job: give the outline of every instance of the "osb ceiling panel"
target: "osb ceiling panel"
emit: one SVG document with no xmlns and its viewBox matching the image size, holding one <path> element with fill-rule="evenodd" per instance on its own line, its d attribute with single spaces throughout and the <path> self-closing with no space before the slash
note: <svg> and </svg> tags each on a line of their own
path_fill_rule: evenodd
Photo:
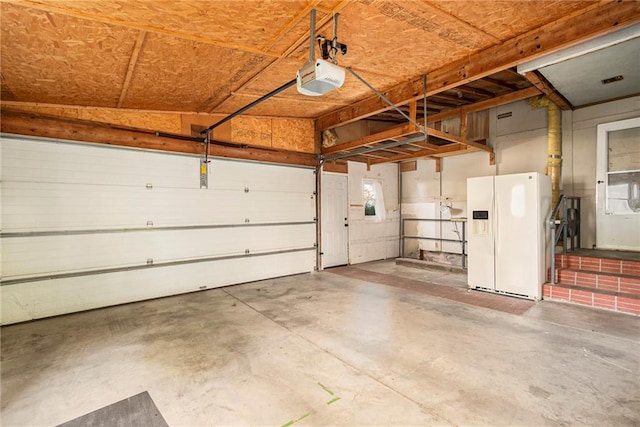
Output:
<svg viewBox="0 0 640 427">
<path fill-rule="evenodd" d="M 429 5 L 444 11 L 461 20 L 477 28 L 502 40 L 506 40 L 529 30 L 561 18 L 574 12 L 581 10 L 599 1 L 569 1 L 565 0 L 547 1 L 470 1 L 462 3 L 455 1 L 427 1 Z"/>
<path fill-rule="evenodd" d="M 316 7 L 320 33 L 332 38 L 331 11 L 340 11 L 338 39 L 349 46 L 347 56 L 338 56 L 339 66 L 351 66 L 376 88 L 382 91 L 552 21 L 567 17 L 594 3 L 589 1 L 462 1 L 396 0 L 228 0 L 206 1 L 192 0 L 1 0 L 2 99 L 12 101 L 171 111 L 232 112 L 292 79 L 308 57 L 309 10 Z M 372 95 L 371 91 L 348 73 L 343 87 L 318 98 L 303 97 L 292 88 L 273 99 L 251 110 L 248 114 L 290 117 L 316 117 Z M 513 88 L 488 81 L 473 82 L 480 96 L 506 93 L 519 88 L 519 81 L 505 74 L 500 80 Z"/>
<path fill-rule="evenodd" d="M 398 80 L 406 79 L 437 68 L 447 63 L 463 57 L 471 52 L 491 45 L 493 39 L 482 33 L 475 32 L 465 27 L 461 29 L 454 19 L 442 13 L 438 13 L 416 1 L 382 1 L 365 0 L 351 3 L 340 12 L 338 38 L 349 46 L 347 55 L 338 57 L 340 65 L 366 70 L 379 74 L 383 74 Z M 308 55 L 308 43 L 296 50 L 295 56 L 301 59 Z M 331 36 L 332 30 L 324 31 L 324 35 Z"/>
<path fill-rule="evenodd" d="M 2 64 L 3 94 L 7 91 L 13 94 L 15 100 L 48 103 L 68 103 L 95 106 L 115 107 L 118 101 L 129 60 L 138 32 L 133 30 L 15 6 L 3 3 L 1 7 Z"/>
<path fill-rule="evenodd" d="M 247 115 L 264 116 L 272 116 L 276 115 L 282 117 L 314 118 L 329 110 L 336 108 L 336 105 L 330 104 L 321 99 L 315 98 L 308 98 L 301 101 L 294 99 L 297 95 L 295 88 L 291 88 L 270 99 L 256 106 L 246 113 Z M 233 112 L 256 100 L 258 96 L 234 96 L 230 98 L 216 109 L 216 113 L 228 114 Z"/>
<path fill-rule="evenodd" d="M 279 29 L 286 26 L 292 18 L 306 6 L 308 2 L 304 0 L 278 0 L 245 2 L 237 1 L 207 1 L 159 0 L 143 1 L 119 0 L 102 1 L 88 0 L 69 0 L 53 2 L 53 7 L 61 12 L 81 14 L 90 18 L 129 25 L 133 24 L 146 30 L 159 29 L 188 34 L 219 41 L 259 49 L 266 45 Z M 32 3 L 48 3 L 43 1 L 33 1 Z"/>
<path fill-rule="evenodd" d="M 309 13 L 302 15 L 298 15 L 298 21 L 292 25 L 283 29 L 284 31 L 276 35 L 271 42 L 264 47 L 272 52 L 283 54 L 287 53 L 297 46 L 305 50 L 305 55 L 308 56 L 309 36 Z M 332 37 L 332 27 L 330 15 L 317 11 L 316 13 L 317 29 L 316 35 L 323 35 L 330 38 Z M 320 25 L 323 19 L 328 22 L 323 25 Z"/>
<path fill-rule="evenodd" d="M 269 67 L 258 77 L 249 83 L 238 92 L 263 95 L 296 77 L 296 73 L 303 64 L 306 59 L 301 60 L 297 59 L 286 59 L 280 61 Z M 319 101 L 343 104 L 374 93 L 353 76 L 347 72 L 344 84 L 341 88 L 327 93 L 321 97 L 315 98 Z M 367 71 L 361 71 L 357 70 L 358 74 L 376 89 L 383 90 L 392 85 L 397 81 L 395 78 L 371 73 Z M 310 98 L 299 94 L 295 91 L 290 91 L 291 95 L 303 100 Z"/>
<path fill-rule="evenodd" d="M 265 58 L 259 55 L 167 36 L 147 33 L 142 51 L 137 62 L 136 69 L 123 104 L 124 108 L 151 109 L 185 111 L 205 111 L 212 102 L 223 97 L 234 83 L 255 72 Z"/>
</svg>

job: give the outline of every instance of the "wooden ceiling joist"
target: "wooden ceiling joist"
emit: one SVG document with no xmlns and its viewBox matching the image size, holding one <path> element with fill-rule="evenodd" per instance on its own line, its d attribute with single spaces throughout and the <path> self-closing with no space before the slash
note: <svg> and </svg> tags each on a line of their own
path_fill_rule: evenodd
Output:
<svg viewBox="0 0 640 427">
<path fill-rule="evenodd" d="M 327 155 L 339 152 L 352 150 L 370 145 L 376 143 L 401 137 L 418 132 L 413 124 L 405 124 L 398 126 L 386 130 L 347 142 L 323 149 L 321 154 Z"/>
<path fill-rule="evenodd" d="M 490 146 L 473 141 L 470 141 L 466 139 L 437 130 L 432 128 L 428 128 L 427 132 L 429 136 L 433 136 L 441 139 L 475 148 L 479 150 L 485 151 L 490 153 L 494 151 Z"/>
<path fill-rule="evenodd" d="M 428 73 L 427 97 L 438 93 L 510 68 L 524 62 L 622 28 L 637 22 L 640 18 L 640 9 L 635 1 L 619 2 L 598 2 L 579 13 L 568 16 L 473 54 L 462 60 L 446 65 Z M 389 109 L 388 104 L 376 96 L 372 96 L 341 109 L 321 116 L 317 121 L 317 130 L 321 131 L 358 120 Z M 423 96 L 422 83 L 422 75 L 396 85 L 383 93 L 393 104 L 400 105 Z"/>
<path fill-rule="evenodd" d="M 488 83 L 510 91 L 515 91 L 519 88 L 513 85 L 497 79 L 489 77 L 485 77 L 481 79 L 481 80 Z"/>
<path fill-rule="evenodd" d="M 429 157 L 439 157 L 445 155 L 445 154 L 478 151 L 475 149 L 462 144 L 453 143 L 439 147 L 437 151 L 429 150 L 422 150 L 409 154 L 405 154 L 394 156 L 384 160 L 381 159 L 370 162 L 372 164 L 377 164 L 422 158 Z"/>
<path fill-rule="evenodd" d="M 535 87 L 531 87 L 526 89 L 525 89 L 475 103 L 442 112 L 428 116 L 428 122 L 431 123 L 436 122 L 458 116 L 462 114 L 466 114 L 487 109 L 506 104 L 529 98 L 539 95 L 540 91 Z"/>
<path fill-rule="evenodd" d="M 574 106 L 563 96 L 556 90 L 553 86 L 542 74 L 537 71 L 532 71 L 525 73 L 525 78 L 560 108 L 564 110 L 573 110 Z"/>
<path fill-rule="evenodd" d="M 321 153 L 325 156 L 340 152 L 346 152 L 363 147 L 372 146 L 377 143 L 392 140 L 397 141 L 409 135 L 420 132 L 411 123 L 405 123 L 370 135 L 323 149 Z M 428 121 L 432 123 L 452 117 L 486 109 L 539 95 L 539 89 L 532 87 L 520 91 L 446 111 L 442 113 L 428 116 Z M 445 133 L 429 126 L 428 131 L 429 135 L 453 142 L 466 144 L 480 150 L 491 152 L 490 147 Z M 409 145 L 433 151 L 437 150 L 441 147 L 425 141 L 413 141 Z M 416 102 L 411 102 L 410 107 L 410 114 L 416 114 L 419 109 Z M 389 151 L 393 150 L 398 151 L 404 150 L 397 147 L 387 148 L 383 149 Z M 396 154 L 410 154 L 414 152 Z"/>
</svg>

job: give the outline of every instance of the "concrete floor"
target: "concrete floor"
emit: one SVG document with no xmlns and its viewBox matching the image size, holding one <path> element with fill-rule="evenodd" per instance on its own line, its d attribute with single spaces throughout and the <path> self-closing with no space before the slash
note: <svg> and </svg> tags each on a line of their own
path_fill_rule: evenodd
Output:
<svg viewBox="0 0 640 427">
<path fill-rule="evenodd" d="M 54 318 L 2 328 L 2 425 L 56 425 L 147 390 L 169 426 L 190 425 L 463 425 L 640 425 L 640 317 L 542 301 L 522 315 L 514 315 L 387 286 L 348 278 L 327 271 L 235 286 Z M 463 275 L 419 270 L 384 261 L 357 266 L 371 271 L 463 287 Z"/>
</svg>

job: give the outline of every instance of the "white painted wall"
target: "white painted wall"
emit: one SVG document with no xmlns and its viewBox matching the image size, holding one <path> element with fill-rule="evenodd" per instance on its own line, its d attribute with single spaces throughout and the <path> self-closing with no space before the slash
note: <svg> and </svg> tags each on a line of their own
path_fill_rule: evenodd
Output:
<svg viewBox="0 0 640 427">
<path fill-rule="evenodd" d="M 348 162 L 349 198 L 349 263 L 354 264 L 377 260 L 397 257 L 399 253 L 399 216 L 398 193 L 398 164 L 385 164 L 372 166 L 369 172 L 366 164 L 355 162 Z M 386 218 L 382 221 L 378 221 L 373 218 L 364 218 L 364 205 L 362 184 L 364 179 L 378 180 L 382 183 L 386 214 Z"/>
<path fill-rule="evenodd" d="M 402 174 L 402 213 L 404 218 L 421 218 L 450 219 L 454 217 L 466 217 L 466 179 L 472 177 L 494 175 L 497 167 L 489 165 L 489 154 L 482 152 L 445 158 L 441 159 L 441 172 L 435 172 L 435 160 L 417 160 L 417 171 L 406 172 Z M 451 223 L 405 221 L 405 227 L 404 234 L 428 237 L 441 237 L 445 239 L 459 239 Z M 406 239 L 404 249 L 404 256 L 408 257 L 417 258 L 419 254 L 418 249 L 436 251 L 440 251 L 440 243 L 433 241 Z M 441 247 L 444 252 L 461 253 L 461 245 L 456 243 L 444 242 Z M 441 204 L 445 204 L 451 207 L 451 211 L 443 214 L 440 209 Z M 462 232 L 460 223 L 458 230 Z"/>
<path fill-rule="evenodd" d="M 441 172 L 436 174 L 434 162 L 430 160 L 418 160 L 417 171 L 402 173 L 402 207 L 403 217 L 419 217 L 430 214 L 434 218 L 448 218 L 446 214 L 441 214 L 439 208 L 441 202 L 450 203 L 454 209 L 453 216 L 466 216 L 466 179 L 475 176 L 500 175 L 527 172 L 544 172 L 547 152 L 547 124 L 546 109 L 531 109 L 527 101 L 520 101 L 490 110 L 490 145 L 494 147 L 497 165 L 490 167 L 487 153 L 475 153 L 442 159 Z M 582 247 L 591 248 L 595 243 L 596 130 L 598 124 L 640 116 L 640 96 L 576 110 L 563 112 L 563 154 L 562 187 L 565 194 L 582 197 Z M 417 256 L 419 246 L 416 241 L 406 241 L 405 246 L 405 256 Z M 442 236 L 447 239 L 455 235 L 446 227 L 442 228 Z M 408 222 L 405 234 L 417 232 L 416 226 Z M 435 232 L 438 236 L 439 230 L 426 227 L 424 231 Z M 444 246 L 444 251 L 459 252 L 454 248 Z M 511 112 L 511 116 L 499 119 L 498 115 Z"/>
</svg>

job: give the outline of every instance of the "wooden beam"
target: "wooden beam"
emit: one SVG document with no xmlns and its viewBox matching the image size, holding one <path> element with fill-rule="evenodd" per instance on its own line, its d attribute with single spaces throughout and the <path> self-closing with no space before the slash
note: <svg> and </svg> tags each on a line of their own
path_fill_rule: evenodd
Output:
<svg viewBox="0 0 640 427">
<path fill-rule="evenodd" d="M 426 157 L 438 157 L 453 153 L 460 154 L 468 152 L 475 152 L 479 150 L 459 144 L 454 143 L 439 147 L 437 151 L 427 149 L 405 154 L 394 156 L 387 159 L 383 159 L 371 161 L 371 164 L 376 164 L 401 161 Z"/>
<path fill-rule="evenodd" d="M 118 108 L 122 107 L 123 103 L 128 91 L 130 83 L 132 79 L 140 52 L 144 43 L 146 35 L 146 31 L 140 31 L 137 39 L 131 54 L 127 70 L 117 105 Z"/>
<path fill-rule="evenodd" d="M 468 146 L 491 153 L 493 150 L 490 146 L 476 142 L 467 140 L 463 138 L 446 133 L 432 128 L 428 128 L 427 131 L 428 135 L 432 136 L 452 142 Z"/>
<path fill-rule="evenodd" d="M 405 172 L 416 171 L 417 169 L 417 162 L 415 161 L 408 161 L 410 162 L 406 162 L 400 163 L 400 170 L 401 172 Z"/>
<path fill-rule="evenodd" d="M 418 147 L 419 148 L 433 150 L 433 151 L 438 150 L 441 146 L 430 143 L 426 141 L 417 141 L 407 145 Z"/>
<path fill-rule="evenodd" d="M 472 95 L 478 96 L 484 98 L 491 98 L 495 97 L 495 94 L 489 91 L 483 89 L 467 86 L 469 85 L 463 85 L 455 88 L 454 90 L 459 90 L 459 91 L 468 93 Z"/>
<path fill-rule="evenodd" d="M 585 9 L 582 13 L 570 15 L 468 56 L 463 59 L 436 69 L 428 74 L 427 96 L 429 96 L 490 75 L 530 60 L 631 25 L 640 21 L 640 8 L 637 1 L 615 2 L 609 1 L 598 3 Z M 391 108 L 377 96 L 372 96 L 350 105 L 319 117 L 315 128 L 319 131 L 355 121 Z M 397 105 L 403 104 L 423 96 L 421 75 L 408 81 L 396 85 L 383 93 L 391 102 Z"/>
<path fill-rule="evenodd" d="M 396 147 L 392 147 L 394 148 L 385 148 L 380 151 L 383 151 L 388 152 L 396 154 L 405 154 L 413 152 L 411 150 L 403 149 Z"/>
<path fill-rule="evenodd" d="M 457 116 L 461 114 L 466 114 L 491 108 L 529 98 L 540 94 L 540 91 L 536 87 L 531 87 L 519 91 L 471 104 L 428 116 L 428 121 L 432 123 L 436 122 Z"/>
<path fill-rule="evenodd" d="M 525 78 L 559 107 L 564 110 L 574 110 L 575 108 L 565 97 L 556 90 L 553 86 L 542 74 L 537 71 L 532 71 L 525 73 Z"/>
<path fill-rule="evenodd" d="M 4 109 L 1 112 L 1 131 L 6 133 L 89 142 L 111 145 L 146 149 L 204 155 L 204 144 L 197 142 L 180 140 L 157 136 L 152 131 L 131 128 L 117 127 L 109 124 L 75 119 L 69 119 L 21 112 Z M 209 151 L 210 156 L 224 157 L 274 163 L 299 165 L 315 167 L 317 164 L 316 155 L 252 147 L 230 147 L 211 144 Z"/>
<path fill-rule="evenodd" d="M 348 164 L 346 161 L 344 162 L 329 161 L 324 163 L 323 166 L 322 170 L 325 172 L 344 173 L 344 174 L 348 173 Z"/>
<path fill-rule="evenodd" d="M 517 86 L 510 84 L 494 78 L 489 77 L 485 77 L 481 79 L 483 81 L 510 91 L 514 91 L 518 90 Z"/>
<path fill-rule="evenodd" d="M 441 158 L 435 158 L 435 171 L 436 173 L 440 173 L 442 170 L 442 163 Z"/>
<path fill-rule="evenodd" d="M 461 138 L 466 139 L 467 139 L 467 114 L 466 112 L 462 112 L 460 116 L 460 134 Z"/>
<path fill-rule="evenodd" d="M 351 150 L 387 140 L 401 137 L 410 134 L 418 132 L 413 124 L 405 124 L 393 127 L 389 129 L 347 142 L 335 145 L 331 147 L 323 148 L 322 154 L 326 155 L 338 152 Z"/>
<path fill-rule="evenodd" d="M 409 116 L 412 120 L 417 121 L 417 102 L 418 101 L 414 100 L 409 103 Z"/>
<path fill-rule="evenodd" d="M 320 97 L 315 97 L 307 96 L 301 97 L 296 95 L 292 93 L 291 95 L 274 95 L 269 99 L 275 100 L 292 101 L 296 102 L 309 103 L 321 104 L 326 105 L 335 105 L 344 106 L 345 102 L 334 100 L 330 100 L 320 99 Z M 247 103 L 255 100 L 265 95 L 263 93 L 259 93 L 255 91 L 249 91 L 239 92 L 233 91 L 230 93 L 230 97 L 233 96 L 251 98 L 251 101 L 247 101 Z"/>
</svg>

